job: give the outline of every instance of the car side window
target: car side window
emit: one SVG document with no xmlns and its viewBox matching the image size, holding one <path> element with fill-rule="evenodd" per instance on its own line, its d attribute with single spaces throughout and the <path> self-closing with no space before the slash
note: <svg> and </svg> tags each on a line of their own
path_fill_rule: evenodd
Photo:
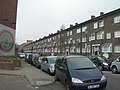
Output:
<svg viewBox="0 0 120 90">
<path fill-rule="evenodd" d="M 42 61 L 48 63 L 48 59 L 47 58 L 43 58 Z"/>
<path fill-rule="evenodd" d="M 59 66 L 61 65 L 62 61 L 63 60 L 59 57 L 57 60 L 56 64 Z"/>
<path fill-rule="evenodd" d="M 64 58 L 62 58 L 62 60 L 61 67 L 66 68 L 66 62 Z"/>
</svg>

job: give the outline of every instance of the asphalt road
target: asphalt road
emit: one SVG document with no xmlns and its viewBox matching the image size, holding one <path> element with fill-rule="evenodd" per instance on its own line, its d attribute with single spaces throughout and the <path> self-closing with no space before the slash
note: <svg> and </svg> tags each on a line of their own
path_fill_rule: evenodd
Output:
<svg viewBox="0 0 120 90">
<path fill-rule="evenodd" d="M 14 76 L 4 75 L 0 75 L 0 90 L 65 90 L 65 85 L 60 81 L 55 82 L 49 85 L 44 86 L 40 86 L 40 87 L 36 89 L 32 87 L 31 86 L 30 84 L 25 77 L 19 76 Z M 120 86 L 120 74 L 113 74 L 109 71 L 105 71 L 103 72 L 107 78 L 108 84 L 107 82 L 107 86 L 105 90 L 120 90 L 119 88 Z"/>
<path fill-rule="evenodd" d="M 120 74 L 113 74 L 109 71 L 103 71 L 104 74 L 107 78 L 107 82 L 108 80 L 107 86 L 105 90 L 120 90 Z M 40 90 L 65 90 L 65 86 L 64 85 L 61 81 L 58 81 L 54 83 L 53 84 L 42 87 L 40 87 Z"/>
</svg>

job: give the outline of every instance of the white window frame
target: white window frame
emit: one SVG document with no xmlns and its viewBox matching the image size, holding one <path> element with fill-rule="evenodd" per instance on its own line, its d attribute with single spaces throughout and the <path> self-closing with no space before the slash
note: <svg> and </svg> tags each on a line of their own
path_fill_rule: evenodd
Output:
<svg viewBox="0 0 120 90">
<path fill-rule="evenodd" d="M 116 16 L 115 18 L 114 16 L 114 23 L 120 23 L 120 16 Z"/>
<path fill-rule="evenodd" d="M 67 36 L 69 36 L 69 30 L 67 33 Z"/>
<path fill-rule="evenodd" d="M 82 53 L 86 53 L 86 49 L 84 48 L 82 48 Z"/>
<path fill-rule="evenodd" d="M 76 48 L 76 52 L 79 53 L 80 53 L 80 48 Z"/>
<path fill-rule="evenodd" d="M 97 33 L 97 40 L 102 39 L 104 39 L 104 31 L 101 31 Z"/>
<path fill-rule="evenodd" d="M 102 52 L 105 53 L 105 52 L 110 53 L 112 52 L 112 43 L 106 43 L 102 45 Z"/>
<path fill-rule="evenodd" d="M 116 53 L 120 53 L 120 45 L 118 46 L 114 46 L 114 52 Z"/>
<path fill-rule="evenodd" d="M 111 33 L 106 33 L 106 39 L 111 39 Z"/>
<path fill-rule="evenodd" d="M 104 20 L 100 20 L 99 23 L 99 27 L 103 27 L 104 25 Z"/>
<path fill-rule="evenodd" d="M 71 30 L 69 35 L 72 35 L 72 31 Z"/>
<path fill-rule="evenodd" d="M 97 29 L 98 27 L 98 22 L 94 22 L 94 29 Z"/>
<path fill-rule="evenodd" d="M 82 42 L 86 42 L 86 37 L 83 37 L 82 40 Z"/>
<path fill-rule="evenodd" d="M 115 31 L 114 34 L 114 38 L 119 38 L 120 36 L 120 31 Z"/>
<path fill-rule="evenodd" d="M 87 26 L 83 26 L 85 27 L 82 27 L 82 32 L 88 31 L 87 30 Z"/>
<path fill-rule="evenodd" d="M 76 30 L 78 34 L 79 33 L 81 32 L 81 28 L 79 28 Z"/>
<path fill-rule="evenodd" d="M 94 40 L 95 40 L 95 33 L 91 34 L 91 41 Z"/>
<path fill-rule="evenodd" d="M 89 45 L 87 45 L 87 53 L 90 53 L 91 51 L 91 46 Z"/>
</svg>

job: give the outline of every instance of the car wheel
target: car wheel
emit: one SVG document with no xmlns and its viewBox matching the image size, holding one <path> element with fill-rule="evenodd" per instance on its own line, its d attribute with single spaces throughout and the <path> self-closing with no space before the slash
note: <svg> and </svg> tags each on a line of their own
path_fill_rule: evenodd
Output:
<svg viewBox="0 0 120 90">
<path fill-rule="evenodd" d="M 52 75 L 51 74 L 50 69 L 48 69 L 48 74 Z"/>
<path fill-rule="evenodd" d="M 75 89 L 71 88 L 68 81 L 67 80 L 65 84 L 66 86 L 66 90 L 73 90 Z"/>
<path fill-rule="evenodd" d="M 112 67 L 112 73 L 116 74 L 117 73 L 117 69 L 114 65 L 114 67 Z"/>
<path fill-rule="evenodd" d="M 100 65 L 98 66 L 99 70 L 101 70 L 102 72 L 103 68 L 101 65 Z"/>
</svg>

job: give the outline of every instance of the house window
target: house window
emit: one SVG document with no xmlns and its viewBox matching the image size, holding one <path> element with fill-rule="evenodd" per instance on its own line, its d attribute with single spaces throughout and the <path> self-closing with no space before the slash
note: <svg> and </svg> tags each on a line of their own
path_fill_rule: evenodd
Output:
<svg viewBox="0 0 120 90">
<path fill-rule="evenodd" d="M 73 40 L 73 45 L 75 42 L 75 40 Z"/>
<path fill-rule="evenodd" d="M 111 39 L 111 33 L 106 33 L 106 39 Z"/>
<path fill-rule="evenodd" d="M 91 40 L 95 40 L 95 33 L 94 33 L 92 34 L 91 35 Z"/>
<path fill-rule="evenodd" d="M 82 53 L 85 53 L 86 51 L 86 49 L 84 48 L 82 48 Z"/>
<path fill-rule="evenodd" d="M 114 16 L 114 23 L 119 23 L 120 21 L 120 16 L 116 16 L 115 18 Z"/>
<path fill-rule="evenodd" d="M 67 33 L 67 36 L 69 36 L 69 30 Z"/>
<path fill-rule="evenodd" d="M 87 26 L 83 26 L 85 27 L 82 27 L 82 32 L 85 32 L 87 30 Z"/>
<path fill-rule="evenodd" d="M 119 38 L 120 36 L 120 31 L 115 31 L 114 34 L 114 38 Z"/>
<path fill-rule="evenodd" d="M 94 22 L 94 29 L 98 28 L 98 22 Z"/>
<path fill-rule="evenodd" d="M 77 30 L 77 33 L 80 33 L 81 31 L 81 29 L 79 27 Z"/>
<path fill-rule="evenodd" d="M 60 38 L 60 35 L 58 35 L 58 38 Z"/>
<path fill-rule="evenodd" d="M 101 31 L 97 33 L 97 39 L 99 40 L 100 39 L 104 39 L 104 31 Z"/>
<path fill-rule="evenodd" d="M 87 45 L 87 52 L 90 53 L 91 51 L 91 46 L 89 45 Z"/>
<path fill-rule="evenodd" d="M 71 47 L 70 50 L 70 52 L 74 53 L 75 51 L 75 47 Z"/>
<path fill-rule="evenodd" d="M 99 27 L 103 27 L 104 25 L 104 20 L 100 20 L 99 23 Z"/>
<path fill-rule="evenodd" d="M 86 42 L 86 37 L 83 37 L 82 40 L 82 42 Z"/>
<path fill-rule="evenodd" d="M 116 53 L 120 53 L 120 46 L 115 46 L 114 49 L 115 54 Z"/>
<path fill-rule="evenodd" d="M 76 48 L 76 52 L 79 53 L 80 53 L 80 48 Z"/>
<path fill-rule="evenodd" d="M 89 36 L 89 41 L 91 41 L 91 36 Z"/>
<path fill-rule="evenodd" d="M 68 41 L 68 44 L 72 44 L 72 38 L 71 37 Z"/>
<path fill-rule="evenodd" d="M 72 35 L 72 31 L 70 31 L 70 35 Z"/>
<path fill-rule="evenodd" d="M 106 43 L 102 45 L 102 52 L 112 52 L 112 44 L 110 43 Z"/>
</svg>

